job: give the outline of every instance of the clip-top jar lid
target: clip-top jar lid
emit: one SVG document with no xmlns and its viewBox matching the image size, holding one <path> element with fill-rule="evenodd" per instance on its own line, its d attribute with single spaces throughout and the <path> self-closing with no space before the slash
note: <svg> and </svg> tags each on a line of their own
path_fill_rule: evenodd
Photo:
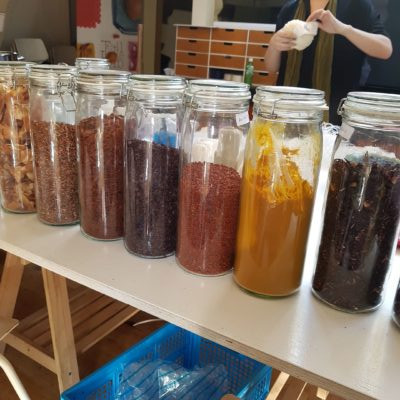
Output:
<svg viewBox="0 0 400 400">
<path fill-rule="evenodd" d="M 150 92 L 163 93 L 176 92 L 181 93 L 186 87 L 186 79 L 177 76 L 155 75 L 131 75 L 129 79 L 129 83 L 128 88 L 136 92 L 141 92 L 146 93 Z"/>
<path fill-rule="evenodd" d="M 204 99 L 219 96 L 222 98 L 232 97 L 233 100 L 243 99 L 248 101 L 251 97 L 249 85 L 244 83 L 213 79 L 199 79 L 197 80 L 191 80 L 189 83 L 185 93 L 185 101 L 188 102 L 192 101 L 193 97 L 198 98 L 200 97 Z"/>
<path fill-rule="evenodd" d="M 76 75 L 76 68 L 68 65 L 60 65 L 33 65 L 30 69 L 29 78 L 32 85 L 37 85 L 44 86 L 51 85 L 59 83 L 65 84 L 66 83 L 70 83 L 72 78 Z"/>
<path fill-rule="evenodd" d="M 338 111 L 340 115 L 353 112 L 362 115 L 374 115 L 379 116 L 380 114 L 391 115 L 392 119 L 400 121 L 400 95 L 374 92 L 350 92 L 340 105 Z"/>
<path fill-rule="evenodd" d="M 105 69 L 109 69 L 110 65 L 108 59 L 104 58 L 99 58 L 81 57 L 77 57 L 75 61 L 75 66 L 79 69 L 96 68 Z"/>
<path fill-rule="evenodd" d="M 28 75 L 30 68 L 36 63 L 24 61 L 0 61 L 0 76 L 6 77 L 19 76 L 27 76 L 27 73 Z"/>
<path fill-rule="evenodd" d="M 88 69 L 78 72 L 77 81 L 78 84 L 93 84 L 98 85 L 120 83 L 127 83 L 130 73 L 126 71 L 116 70 L 92 69 Z"/>
<path fill-rule="evenodd" d="M 78 92 L 84 92 L 102 94 L 108 92 L 118 94 L 122 94 L 126 91 L 126 87 L 130 73 L 126 71 L 97 69 L 79 70 L 76 81 Z"/>
<path fill-rule="evenodd" d="M 293 87 L 277 86 L 259 86 L 256 91 L 253 101 L 260 111 L 271 114 L 282 112 L 295 111 L 307 108 L 307 110 L 327 110 L 328 108 L 325 101 L 325 93 L 319 90 L 313 89 Z"/>
<path fill-rule="evenodd" d="M 203 79 L 201 80 L 195 80 L 191 81 L 185 93 L 185 101 L 187 105 L 191 104 L 206 110 L 215 108 L 234 108 L 236 104 L 238 108 L 243 107 L 247 107 L 251 98 L 250 87 L 244 83 L 232 82 L 212 79 L 212 80 Z"/>
</svg>

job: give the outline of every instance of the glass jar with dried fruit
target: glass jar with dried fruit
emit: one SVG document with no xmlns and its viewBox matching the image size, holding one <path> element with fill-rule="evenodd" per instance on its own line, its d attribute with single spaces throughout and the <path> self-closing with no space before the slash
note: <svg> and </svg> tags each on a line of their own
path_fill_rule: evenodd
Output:
<svg viewBox="0 0 400 400">
<path fill-rule="evenodd" d="M 30 83 L 30 117 L 36 188 L 36 201 L 38 217 L 42 222 L 53 225 L 63 225 L 77 223 L 79 219 L 77 160 L 75 125 L 75 101 L 73 96 L 75 68 L 61 65 L 36 65 L 31 68 L 29 77 Z"/>
<path fill-rule="evenodd" d="M 229 272 L 233 266 L 233 262 L 239 204 L 239 198 L 245 139 L 249 125 L 248 109 L 250 98 L 249 86 L 245 84 L 237 84 L 228 88 L 225 83 L 213 81 L 210 85 L 203 81 L 200 85 L 195 82 L 191 83 L 186 94 L 187 102 L 183 126 L 181 153 L 179 187 L 179 207 L 177 253 L 177 261 L 186 271 L 203 275 L 220 275 Z"/>
<path fill-rule="evenodd" d="M 400 214 L 400 96 L 388 94 L 352 92 L 348 96 L 340 110 L 343 122 L 336 144 L 330 171 L 330 179 L 322 234 L 317 265 L 312 286 L 313 292 L 317 297 L 333 307 L 348 312 L 361 312 L 376 309 L 382 302 L 385 283 L 389 270 L 391 259 L 396 247 Z"/>
<path fill-rule="evenodd" d="M 78 71 L 89 69 L 110 69 L 110 65 L 109 61 L 105 58 L 99 58 L 81 57 L 77 57 L 75 61 L 75 67 L 76 67 Z"/>
<path fill-rule="evenodd" d="M 126 105 L 126 89 L 129 73 L 124 71 L 110 70 L 86 70 L 78 72 L 77 82 L 76 124 L 78 145 L 79 186 L 81 231 L 89 237 L 100 240 L 115 240 L 123 237 L 123 206 L 124 202 L 123 189 L 123 142 L 124 120 Z"/>
<path fill-rule="evenodd" d="M 165 257 L 174 253 L 176 246 L 176 234 L 178 203 L 179 152 L 180 138 L 176 132 L 180 132 L 183 113 L 183 95 L 186 84 L 184 79 L 176 77 L 145 75 L 135 75 L 130 78 L 128 89 L 128 101 L 125 122 L 125 185 L 124 189 L 125 197 L 125 214 L 124 218 L 125 230 L 124 237 L 125 247 L 131 252 L 142 257 L 155 258 Z"/>
<path fill-rule="evenodd" d="M 301 284 L 307 242 L 322 153 L 322 125 L 323 113 L 326 108 L 323 91 L 302 88 L 265 86 L 257 88 L 254 100 L 254 118 L 247 140 L 241 192 L 240 215 L 236 249 L 234 278 L 238 285 L 246 290 L 261 296 L 287 296 L 297 291 Z"/>
<path fill-rule="evenodd" d="M 35 191 L 30 129 L 29 116 L 29 109 L 28 74 L 31 63 L 14 61 L 0 62 L 0 105 L 1 109 L 0 118 L 0 191 L 2 207 L 8 211 L 19 213 L 35 212 Z"/>
</svg>

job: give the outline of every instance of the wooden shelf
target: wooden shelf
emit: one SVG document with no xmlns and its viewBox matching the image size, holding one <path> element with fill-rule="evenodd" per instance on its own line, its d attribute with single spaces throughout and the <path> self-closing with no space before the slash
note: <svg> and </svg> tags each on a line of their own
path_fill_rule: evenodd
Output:
<svg viewBox="0 0 400 400">
<path fill-rule="evenodd" d="M 70 294 L 70 306 L 72 322 L 75 340 L 76 351 L 78 355 L 86 351 L 102 339 L 119 326 L 139 312 L 138 310 L 93 290 L 82 288 Z M 30 358 L 56 373 L 49 320 L 46 306 L 22 320 L 16 329 L 5 338 L 4 342 L 25 354 L 29 354 Z"/>
<path fill-rule="evenodd" d="M 94 290 L 168 321 L 288 373 L 313 385 L 324 388 L 348 400 L 375 399 L 398 400 L 398 379 L 400 375 L 400 331 L 391 320 L 393 300 L 400 272 L 400 253 L 396 256 L 383 305 L 376 312 L 356 315 L 339 312 L 327 307 L 312 296 L 310 286 L 314 266 L 323 207 L 322 200 L 326 185 L 327 174 L 326 165 L 330 158 L 325 156 L 314 214 L 302 288 L 297 294 L 287 298 L 268 300 L 249 295 L 237 287 L 230 275 L 213 278 L 195 276 L 185 272 L 177 266 L 174 257 L 156 260 L 138 258 L 128 253 L 121 241 L 111 242 L 100 242 L 87 239 L 82 235 L 78 226 L 62 227 L 46 226 L 38 221 L 36 215 L 14 215 L 0 211 L 0 248 L 10 252 Z"/>
</svg>

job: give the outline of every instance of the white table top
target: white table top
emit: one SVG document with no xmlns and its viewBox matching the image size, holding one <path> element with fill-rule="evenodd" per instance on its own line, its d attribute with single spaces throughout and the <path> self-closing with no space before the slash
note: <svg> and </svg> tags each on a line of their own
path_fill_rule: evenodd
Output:
<svg viewBox="0 0 400 400">
<path fill-rule="evenodd" d="M 66 227 L 52 227 L 41 224 L 34 215 L 13 215 L 0 211 L 0 248 L 10 252 L 84 285 L 240 352 L 349 399 L 370 399 L 399 400 L 400 354 L 400 331 L 391 320 L 392 303 L 399 276 L 400 254 L 396 256 L 385 301 L 377 312 L 359 315 L 351 315 L 333 310 L 315 299 L 310 292 L 310 283 L 314 264 L 319 222 L 318 218 L 314 218 L 311 238 L 302 288 L 297 294 L 284 299 L 267 300 L 248 295 L 236 286 L 230 275 L 216 278 L 202 278 L 185 272 L 177 266 L 173 257 L 159 260 L 150 260 L 138 258 L 125 251 L 121 241 L 107 243 L 90 240 L 82 236 L 78 226 Z M 315 215 L 321 215 L 320 201 L 318 200 Z"/>
</svg>

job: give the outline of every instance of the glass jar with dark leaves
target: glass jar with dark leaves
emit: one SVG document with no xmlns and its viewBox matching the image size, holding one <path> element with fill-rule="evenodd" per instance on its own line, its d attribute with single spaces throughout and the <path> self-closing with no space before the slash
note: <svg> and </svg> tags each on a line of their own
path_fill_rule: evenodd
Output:
<svg viewBox="0 0 400 400">
<path fill-rule="evenodd" d="M 159 258 L 168 256 L 174 253 L 176 248 L 176 235 L 178 204 L 178 188 L 180 136 L 183 113 L 183 95 L 186 84 L 184 79 L 177 77 L 173 77 L 146 75 L 135 75 L 130 78 L 128 89 L 128 101 L 125 122 L 125 144 L 124 149 L 125 167 L 124 194 L 125 192 L 124 221 L 125 230 L 124 240 L 127 250 L 142 257 L 153 258 Z"/>
<path fill-rule="evenodd" d="M 176 257 L 179 265 L 189 272 L 202 275 L 220 275 L 229 272 L 233 266 L 239 205 L 241 178 L 245 140 L 249 125 L 248 111 L 250 96 L 249 86 L 245 84 L 237 84 L 227 87 L 226 82 L 202 81 L 200 83 L 192 82 L 186 95 L 186 109 L 184 119 L 180 166 L 178 237 Z"/>
<path fill-rule="evenodd" d="M 77 156 L 75 126 L 75 100 L 73 96 L 75 71 L 73 67 L 58 65 L 36 65 L 31 68 L 29 77 L 30 81 L 30 116 L 36 188 L 36 200 L 38 217 L 42 222 L 53 225 L 64 225 L 77 223 L 79 219 Z"/>
<path fill-rule="evenodd" d="M 343 123 L 336 144 L 331 167 L 323 228 L 318 259 L 312 286 L 313 292 L 318 298 L 337 309 L 354 313 L 377 309 L 383 300 L 384 289 L 397 241 L 400 212 L 400 96 L 391 94 L 351 92 L 345 100 L 339 111 L 343 118 Z"/>
<path fill-rule="evenodd" d="M 76 121 L 78 152 L 80 211 L 81 231 L 89 237 L 100 240 L 115 240 L 123 237 L 123 146 L 124 118 L 126 107 L 126 89 L 129 73 L 124 71 L 110 70 L 86 70 L 78 72 L 77 83 L 77 98 Z"/>
</svg>

